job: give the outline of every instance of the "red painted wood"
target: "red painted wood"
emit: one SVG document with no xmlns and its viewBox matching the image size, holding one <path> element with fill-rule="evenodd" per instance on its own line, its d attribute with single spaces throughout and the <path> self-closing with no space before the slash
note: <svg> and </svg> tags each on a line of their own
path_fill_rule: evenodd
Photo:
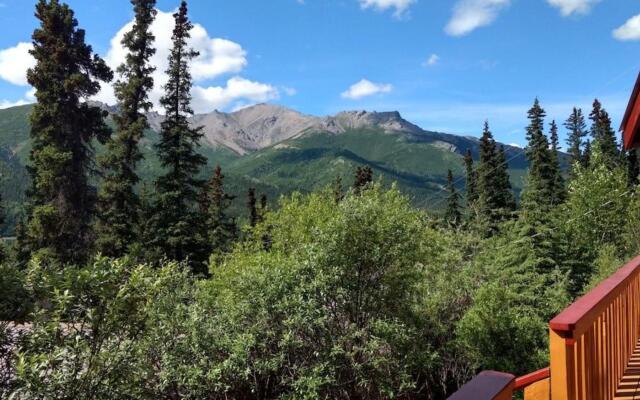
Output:
<svg viewBox="0 0 640 400">
<path fill-rule="evenodd" d="M 625 149 L 629 149 L 635 147 L 638 143 L 639 139 L 638 134 L 640 130 L 640 98 L 636 98 L 630 114 L 628 119 L 623 129 L 623 140 Z"/>
<path fill-rule="evenodd" d="M 547 367 L 520 377 L 516 378 L 514 388 L 515 391 L 521 390 L 530 385 L 539 381 L 546 379 L 550 377 L 550 369 L 551 368 Z"/>
<path fill-rule="evenodd" d="M 603 308 L 607 306 L 625 285 L 631 281 L 640 271 L 640 255 L 622 267 L 615 273 L 591 291 L 576 301 L 550 321 L 550 328 L 557 332 L 568 339 L 577 338 L 582 331 L 592 324 L 593 318 L 599 314 Z"/>
<path fill-rule="evenodd" d="M 623 131 L 623 142 L 625 149 L 636 147 L 640 144 L 640 121 L 638 112 L 640 112 L 640 73 L 639 73 L 622 121 L 620 129 Z"/>
</svg>

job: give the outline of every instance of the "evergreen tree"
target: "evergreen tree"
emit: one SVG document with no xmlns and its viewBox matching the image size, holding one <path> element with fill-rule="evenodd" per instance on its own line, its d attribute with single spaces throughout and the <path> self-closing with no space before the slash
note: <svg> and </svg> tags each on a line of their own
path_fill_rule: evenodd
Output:
<svg viewBox="0 0 640 400">
<path fill-rule="evenodd" d="M 549 142 L 544 132 L 544 118 L 546 114 L 540 105 L 538 99 L 536 98 L 532 107 L 528 112 L 528 116 L 530 123 L 526 129 L 527 135 L 528 145 L 525 152 L 529 161 L 529 168 L 526 185 L 522 195 L 522 202 L 525 213 L 528 211 L 539 210 L 546 212 L 554 202 L 554 196 L 557 176 L 554 172 L 553 162 Z"/>
<path fill-rule="evenodd" d="M 143 157 L 138 144 L 148 126 L 145 114 L 153 106 L 148 99 L 148 93 L 153 87 L 153 79 L 150 74 L 156 69 L 148 64 L 155 51 L 153 47 L 154 35 L 149 31 L 156 14 L 156 0 L 131 0 L 135 14 L 135 21 L 131 30 L 126 33 L 121 43 L 128 51 L 125 62 L 117 69 L 120 79 L 113 85 L 118 102 L 119 110 L 114 119 L 117 129 L 115 136 L 108 144 L 106 153 L 100 162 L 105 171 L 99 194 L 98 204 L 97 243 L 98 250 L 107 256 L 122 257 L 135 238 L 139 204 L 139 200 L 135 192 L 135 187 L 140 180 L 136 172 L 136 165 Z"/>
<path fill-rule="evenodd" d="M 84 101 L 100 91 L 100 81 L 109 82 L 114 76 L 103 60 L 94 53 L 90 45 L 85 43 L 85 31 L 78 28 L 78 23 L 71 8 L 57 0 L 41 0 L 37 2 L 35 14 L 41 25 L 33 33 L 33 48 L 30 52 L 37 64 L 27 72 L 28 81 L 35 89 L 37 102 L 31 114 L 31 138 L 32 146 L 29 169 L 32 179 L 32 186 L 28 193 L 28 216 L 23 243 L 18 244 L 30 253 L 37 252 L 61 263 L 83 263 L 87 260 L 93 239 L 91 225 L 95 211 L 95 189 L 90 185 L 89 176 L 92 172 L 92 142 L 106 143 L 111 132 L 104 120 L 106 113 Z"/>
<path fill-rule="evenodd" d="M 235 197 L 226 193 L 224 187 L 224 177 L 221 168 L 218 164 L 205 192 L 205 200 L 204 204 L 207 222 L 206 225 L 209 242 L 214 252 L 219 254 L 229 252 L 233 243 L 237 238 L 237 226 L 234 218 L 229 215 L 229 208 L 232 202 Z"/>
<path fill-rule="evenodd" d="M 470 149 L 468 149 L 464 157 L 464 161 L 466 174 L 466 191 L 467 207 L 470 207 L 474 204 L 478 197 L 477 186 L 477 172 L 474 168 L 474 164 Z"/>
<path fill-rule="evenodd" d="M 166 118 L 161 124 L 160 141 L 156 146 L 159 158 L 167 172 L 156 180 L 157 197 L 156 204 L 157 213 L 156 222 L 158 242 L 164 254 L 169 258 L 180 261 L 189 259 L 194 261 L 194 269 L 201 260 L 201 252 L 204 239 L 198 234 L 201 223 L 197 209 L 198 197 L 203 184 L 202 180 L 195 178 L 202 166 L 206 164 L 206 158 L 197 152 L 203 134 L 201 127 L 191 128 L 187 118 L 193 114 L 190 91 L 192 84 L 189 63 L 199 53 L 188 47 L 187 41 L 190 37 L 190 31 L 193 27 L 187 16 L 187 4 L 183 0 L 178 12 L 174 14 L 175 24 L 172 37 L 173 45 L 169 58 L 169 65 L 167 72 L 169 79 L 165 87 L 165 94 L 161 99 L 161 103 L 165 110 Z"/>
<path fill-rule="evenodd" d="M 612 123 L 608 113 L 597 99 L 595 99 L 593 105 L 593 109 L 589 117 L 592 122 L 591 133 L 593 140 L 592 145 L 597 146 L 602 155 L 602 160 L 610 169 L 614 168 L 620 164 L 620 153 L 618 146 L 615 132 L 612 127 Z"/>
<path fill-rule="evenodd" d="M 333 185 L 333 191 L 334 197 L 336 204 L 339 204 L 344 198 L 344 196 L 342 178 L 340 175 L 337 175 Z"/>
<path fill-rule="evenodd" d="M 358 194 L 373 182 L 373 172 L 370 166 L 358 166 L 356 170 L 354 183 L 353 188 L 355 193 Z"/>
<path fill-rule="evenodd" d="M 497 168 L 496 173 L 497 184 L 496 188 L 499 198 L 498 205 L 508 212 L 516 211 L 516 204 L 508 171 L 509 167 L 506 157 L 504 146 L 501 145 L 497 155 Z"/>
<path fill-rule="evenodd" d="M 581 109 L 574 107 L 571 114 L 564 124 L 565 127 L 568 131 L 568 137 L 566 142 L 568 146 L 568 152 L 571 158 L 572 167 L 576 162 L 581 163 L 583 156 L 582 150 L 583 140 L 586 136 L 588 132 L 586 126 L 585 120 Z"/>
<path fill-rule="evenodd" d="M 264 217 L 267 211 L 267 198 L 266 194 L 262 194 L 260 198 L 260 209 L 258 213 L 259 221 L 259 222 L 263 222 L 264 221 Z"/>
<path fill-rule="evenodd" d="M 566 197 L 564 177 L 562 175 L 562 171 L 560 163 L 558 128 L 554 119 L 550 126 L 551 161 L 552 172 L 554 176 L 552 194 L 552 204 L 559 204 L 563 202 Z"/>
<path fill-rule="evenodd" d="M 586 140 L 585 146 L 582 157 L 582 163 L 583 168 L 589 168 L 591 164 L 592 149 L 591 142 L 590 140 Z"/>
<path fill-rule="evenodd" d="M 513 211 L 515 204 L 511 190 L 507 168 L 508 168 L 503 149 L 499 151 L 490 129 L 487 121 L 485 121 L 482 137 L 480 141 L 480 161 L 477 172 L 478 207 L 481 215 L 489 222 L 491 231 L 495 230 L 495 223 L 505 218 L 509 211 Z"/>
<path fill-rule="evenodd" d="M 460 224 L 462 217 L 459 203 L 460 197 L 454 185 L 452 171 L 448 169 L 447 182 L 447 192 L 448 190 L 447 208 L 445 214 L 445 220 L 451 227 L 456 227 Z"/>
<path fill-rule="evenodd" d="M 260 217 L 258 212 L 257 205 L 256 193 L 254 188 L 249 188 L 248 193 L 247 205 L 249 212 L 249 221 L 251 227 L 255 227 L 259 222 Z"/>
</svg>

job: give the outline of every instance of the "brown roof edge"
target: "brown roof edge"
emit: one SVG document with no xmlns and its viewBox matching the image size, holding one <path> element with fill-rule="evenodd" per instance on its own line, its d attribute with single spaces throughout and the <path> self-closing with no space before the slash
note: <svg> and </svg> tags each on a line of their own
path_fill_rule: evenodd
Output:
<svg viewBox="0 0 640 400">
<path fill-rule="evenodd" d="M 639 72 L 632 94 L 629 101 L 619 130 L 623 131 L 626 124 L 631 115 L 632 111 L 640 93 L 640 72 Z"/>
</svg>

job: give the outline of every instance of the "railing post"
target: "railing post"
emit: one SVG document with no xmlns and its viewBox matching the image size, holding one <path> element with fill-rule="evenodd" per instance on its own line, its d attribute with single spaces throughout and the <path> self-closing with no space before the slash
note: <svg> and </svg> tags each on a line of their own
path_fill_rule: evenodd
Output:
<svg viewBox="0 0 640 400">
<path fill-rule="evenodd" d="M 551 400 L 576 400 L 576 384 L 575 379 L 576 375 L 575 366 L 575 340 L 564 338 L 552 329 L 550 329 L 550 374 L 551 396 Z"/>
<path fill-rule="evenodd" d="M 472 380 L 460 388 L 458 391 L 448 398 L 448 400 L 512 400 L 513 396 L 515 381 L 515 376 L 510 374 L 493 371 L 483 371 Z"/>
</svg>

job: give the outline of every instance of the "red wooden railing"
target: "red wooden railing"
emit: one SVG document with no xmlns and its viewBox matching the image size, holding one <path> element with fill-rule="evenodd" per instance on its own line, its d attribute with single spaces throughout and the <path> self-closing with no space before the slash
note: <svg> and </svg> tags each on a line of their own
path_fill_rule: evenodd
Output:
<svg viewBox="0 0 640 400">
<path fill-rule="evenodd" d="M 550 322 L 550 367 L 519 378 L 511 377 L 511 383 L 496 390 L 505 375 L 487 374 L 482 373 L 456 393 L 452 399 L 463 400 L 487 400 L 512 398 L 514 391 L 523 390 L 525 400 L 613 400 L 640 337 L 640 255 L 625 265 L 610 277 L 564 310 Z M 479 386 L 496 389 L 482 396 L 477 395 Z M 468 386 L 477 391 L 475 396 Z"/>
</svg>

